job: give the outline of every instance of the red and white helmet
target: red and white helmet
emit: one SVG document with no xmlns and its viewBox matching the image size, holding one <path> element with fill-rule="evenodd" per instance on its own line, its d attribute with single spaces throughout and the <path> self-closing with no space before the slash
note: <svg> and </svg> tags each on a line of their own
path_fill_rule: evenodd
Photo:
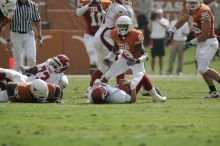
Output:
<svg viewBox="0 0 220 146">
<path fill-rule="evenodd" d="M 49 60 L 49 66 L 51 70 L 57 73 L 60 73 L 66 71 L 70 65 L 69 59 L 66 55 L 62 54 L 60 54 L 54 57 Z"/>
<path fill-rule="evenodd" d="M 116 2 L 123 5 L 128 5 L 132 6 L 132 1 L 130 0 L 115 0 L 115 2 Z"/>
<path fill-rule="evenodd" d="M 13 14 L 14 10 L 16 6 L 16 0 L 1 0 L 0 3 L 0 8 L 4 16 L 7 16 Z"/>
<path fill-rule="evenodd" d="M 200 8 L 203 3 L 203 0 L 186 0 L 186 7 L 188 8 L 189 12 L 194 12 Z"/>
<path fill-rule="evenodd" d="M 96 88 L 92 89 L 91 96 L 93 103 L 98 104 L 102 104 L 106 102 L 106 98 L 107 98 L 109 94 L 107 90 L 103 87 L 94 87 Z"/>
</svg>

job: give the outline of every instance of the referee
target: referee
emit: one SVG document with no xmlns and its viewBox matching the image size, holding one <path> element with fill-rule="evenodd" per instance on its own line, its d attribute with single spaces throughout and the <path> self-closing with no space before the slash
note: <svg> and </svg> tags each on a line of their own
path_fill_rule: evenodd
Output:
<svg viewBox="0 0 220 146">
<path fill-rule="evenodd" d="M 36 49 L 35 34 L 33 30 L 35 24 L 37 36 L 37 42 L 39 46 L 42 46 L 42 42 L 41 23 L 41 18 L 39 12 L 38 7 L 35 2 L 34 2 L 30 0 L 17 0 L 16 4 L 16 8 L 13 15 L 12 20 L 10 27 L 10 39 L 6 40 L 8 41 L 8 47 L 12 49 L 12 51 L 14 59 L 14 69 L 17 71 L 21 72 L 20 68 L 19 67 L 20 65 L 24 65 L 24 59 L 26 56 L 27 62 L 27 66 L 31 67 L 36 65 Z"/>
</svg>

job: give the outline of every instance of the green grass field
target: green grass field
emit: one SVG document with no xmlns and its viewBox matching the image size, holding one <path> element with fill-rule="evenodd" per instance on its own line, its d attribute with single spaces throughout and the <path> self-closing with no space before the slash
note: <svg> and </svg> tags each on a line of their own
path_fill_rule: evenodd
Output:
<svg viewBox="0 0 220 146">
<path fill-rule="evenodd" d="M 138 94 L 137 102 L 133 104 L 119 104 L 93 105 L 86 103 L 83 97 L 84 92 L 88 85 L 89 77 L 69 77 L 69 85 L 64 93 L 64 104 L 30 104 L 0 103 L 0 146 L 219 146 L 220 142 L 220 99 L 203 99 L 201 97 L 207 94 L 208 90 L 204 82 L 200 76 L 177 76 L 173 77 L 169 76 L 155 77 L 150 76 L 155 86 L 161 90 L 163 94 L 167 96 L 167 102 L 163 103 L 152 103 L 151 97 L 144 97 Z M 184 74 L 194 74 L 194 64 L 184 64 Z M 186 55 L 186 62 L 194 61 L 193 50 L 189 50 Z M 217 60 L 211 64 L 216 70 L 220 71 L 220 62 Z M 220 91 L 220 86 L 216 84 L 218 89 Z"/>
</svg>

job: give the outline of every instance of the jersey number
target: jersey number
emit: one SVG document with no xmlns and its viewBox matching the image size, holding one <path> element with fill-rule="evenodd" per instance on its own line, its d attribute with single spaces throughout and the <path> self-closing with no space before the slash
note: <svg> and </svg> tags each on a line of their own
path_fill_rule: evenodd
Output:
<svg viewBox="0 0 220 146">
<path fill-rule="evenodd" d="M 44 75 L 41 77 L 36 77 L 38 80 L 39 78 L 45 81 L 46 80 L 50 77 L 50 75 L 46 68 L 46 66 L 42 66 L 39 71 L 40 72 Z"/>
<path fill-rule="evenodd" d="M 91 21 L 91 26 L 100 26 L 102 21 L 102 14 L 100 12 L 94 13 L 96 12 L 92 12 L 90 13 Z M 96 23 L 96 19 L 97 17 L 97 21 Z"/>
</svg>

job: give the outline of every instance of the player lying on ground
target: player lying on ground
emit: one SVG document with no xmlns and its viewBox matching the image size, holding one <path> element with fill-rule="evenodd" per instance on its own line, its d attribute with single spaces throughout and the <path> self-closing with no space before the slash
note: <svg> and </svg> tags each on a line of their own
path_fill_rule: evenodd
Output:
<svg viewBox="0 0 220 146">
<path fill-rule="evenodd" d="M 120 80 L 118 86 L 119 87 L 114 87 L 101 82 L 99 79 L 96 79 L 92 88 L 91 87 L 87 94 L 87 98 L 90 103 L 98 104 L 111 103 L 132 103 L 136 101 L 136 92 L 134 87 L 132 83 L 125 80 Z"/>
<path fill-rule="evenodd" d="M 111 86 L 104 83 L 100 82 L 99 78 L 95 81 L 93 86 L 89 91 L 87 94 L 87 98 L 90 103 L 98 104 L 111 103 L 134 103 L 136 100 L 136 95 L 140 90 L 141 87 L 148 88 L 149 84 L 148 86 L 147 81 L 148 79 L 145 75 L 141 80 L 138 86 L 135 88 L 134 84 L 130 81 L 123 79 L 121 79 L 116 87 Z M 164 102 L 166 99 L 166 97 L 163 97 L 164 100 L 161 100 L 161 96 L 155 92 L 155 93 L 152 97 L 153 102 Z M 139 80 L 137 77 L 135 80 Z"/>
<path fill-rule="evenodd" d="M 68 80 L 64 73 L 69 67 L 70 65 L 69 59 L 66 55 L 62 54 L 60 54 L 56 56 L 48 59 L 48 60 L 41 64 L 39 64 L 33 67 L 21 66 L 20 66 L 22 73 L 26 74 L 29 76 L 27 80 L 27 82 L 32 81 L 35 79 L 41 79 L 47 82 L 48 83 L 52 83 L 60 86 L 62 90 L 68 85 Z"/>
<path fill-rule="evenodd" d="M 143 47 L 143 42 L 144 38 L 142 32 L 132 28 L 132 24 L 131 19 L 127 16 L 122 16 L 117 19 L 116 24 L 116 29 L 111 30 L 111 36 L 115 44 L 114 48 L 104 60 L 104 62 L 106 66 L 110 66 L 109 70 L 104 74 L 104 76 L 101 81 L 105 83 L 106 83 L 112 78 L 120 74 L 125 72 L 129 69 L 133 70 L 132 71 L 133 78 L 132 78 L 131 82 L 133 82 L 135 89 L 136 87 L 141 88 L 142 82 L 147 85 L 144 88 L 152 97 L 156 99 L 161 101 L 165 101 L 167 97 L 160 96 L 155 90 L 150 80 L 146 74 L 145 72 L 144 63 L 148 58 Z M 115 58 L 119 53 L 121 51 L 123 52 L 121 56 L 115 62 Z"/>
<path fill-rule="evenodd" d="M 52 103 L 56 102 L 57 103 L 61 103 L 61 91 L 60 86 L 48 83 L 40 79 L 36 79 L 35 81 L 29 82 L 17 84 L 18 83 L 11 82 L 7 85 L 6 90 L 0 92 L 0 102 L 12 102 L 31 103 L 46 103 L 50 102 Z"/>
<path fill-rule="evenodd" d="M 213 80 L 219 83 L 220 83 L 220 74 L 216 71 L 213 69 L 209 68 L 209 66 L 218 49 L 218 41 L 215 34 L 214 29 L 214 18 L 213 14 L 211 10 L 207 5 L 203 4 L 203 0 L 186 0 L 186 5 L 187 11 L 185 15 L 181 17 L 172 29 L 168 32 L 166 37 L 168 41 L 172 41 L 175 31 L 185 24 L 186 22 L 190 21 L 191 26 L 193 33 L 194 31 L 195 39 L 185 43 L 185 48 L 189 48 L 194 45 L 197 45 L 196 52 L 196 58 L 198 66 L 198 70 L 203 77 L 210 90 L 209 94 L 204 98 L 215 98 L 220 97 L 220 95 L 216 90 Z"/>
<path fill-rule="evenodd" d="M 7 24 L 11 22 L 11 17 L 12 19 L 13 12 L 16 6 L 16 0 L 1 0 L 0 3 L 0 33 L 2 28 L 3 27 Z"/>
</svg>

